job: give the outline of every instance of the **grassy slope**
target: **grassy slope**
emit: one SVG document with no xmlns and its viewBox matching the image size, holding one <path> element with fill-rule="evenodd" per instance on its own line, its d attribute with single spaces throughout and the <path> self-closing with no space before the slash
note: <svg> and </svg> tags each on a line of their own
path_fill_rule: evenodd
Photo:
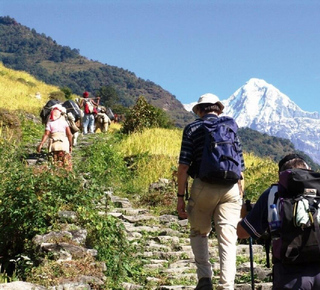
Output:
<svg viewBox="0 0 320 290">
<path fill-rule="evenodd" d="M 3 108 L 11 110 L 22 110 L 26 112 L 35 114 L 39 114 L 41 109 L 49 99 L 49 94 L 59 90 L 57 87 L 48 85 L 42 82 L 37 80 L 33 77 L 27 73 L 21 71 L 17 71 L 9 69 L 5 67 L 0 62 L 0 90 L 1 94 L 0 99 L 0 108 Z M 40 100 L 35 97 L 38 92 L 42 95 Z"/>
</svg>

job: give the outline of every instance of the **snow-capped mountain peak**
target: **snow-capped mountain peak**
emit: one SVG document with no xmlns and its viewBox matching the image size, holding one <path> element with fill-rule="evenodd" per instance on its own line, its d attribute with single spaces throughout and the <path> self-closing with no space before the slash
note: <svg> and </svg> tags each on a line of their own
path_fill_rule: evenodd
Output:
<svg viewBox="0 0 320 290">
<path fill-rule="evenodd" d="M 225 106 L 224 114 L 232 116 L 237 120 L 240 127 L 245 127 L 253 121 L 263 122 L 264 124 L 276 122 L 284 118 L 298 117 L 319 118 L 319 113 L 312 113 L 304 111 L 293 102 L 292 102 L 288 96 L 280 92 L 277 88 L 263 80 L 252 78 L 245 85 L 241 87 L 224 102 Z"/>
<path fill-rule="evenodd" d="M 252 78 L 237 90 L 226 100 L 221 100 L 225 107 L 223 115 L 230 116 L 234 118 L 240 127 L 248 127 L 262 133 L 266 133 L 270 135 L 289 139 L 294 144 L 296 149 L 303 151 L 311 157 L 318 163 L 320 159 L 320 120 L 318 112 L 308 112 L 303 110 L 298 106 L 286 95 L 282 93 L 274 86 L 261 79 Z M 190 107 L 184 106 L 189 111 L 191 111 Z"/>
</svg>

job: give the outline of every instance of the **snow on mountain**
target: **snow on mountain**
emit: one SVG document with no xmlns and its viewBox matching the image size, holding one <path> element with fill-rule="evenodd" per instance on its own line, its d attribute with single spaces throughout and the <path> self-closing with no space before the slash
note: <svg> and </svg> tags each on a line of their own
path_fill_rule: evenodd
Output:
<svg viewBox="0 0 320 290">
<path fill-rule="evenodd" d="M 294 144 L 295 148 L 304 152 L 310 156 L 316 163 L 320 164 L 320 118 L 318 112 L 308 112 L 303 110 L 294 103 L 289 97 L 282 93 L 272 85 L 260 79 L 252 78 L 241 87 L 232 95 L 226 100 L 221 100 L 225 106 L 224 115 L 233 117 L 237 122 L 240 127 L 247 127 L 269 135 L 288 139 Z M 186 110 L 190 107 L 185 106 Z M 246 141 L 242 140 L 243 144 Z"/>
<path fill-rule="evenodd" d="M 197 104 L 197 102 L 193 102 L 189 104 L 183 104 L 183 105 L 186 111 L 187 110 L 188 112 L 192 112 L 192 110 L 193 106 Z"/>
</svg>

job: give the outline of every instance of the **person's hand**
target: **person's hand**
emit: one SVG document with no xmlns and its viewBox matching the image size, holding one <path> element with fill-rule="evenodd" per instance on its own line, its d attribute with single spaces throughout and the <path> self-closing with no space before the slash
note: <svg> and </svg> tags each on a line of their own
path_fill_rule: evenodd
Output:
<svg viewBox="0 0 320 290">
<path fill-rule="evenodd" d="M 37 147 L 37 152 L 40 153 L 41 151 L 42 145 L 40 143 Z"/>
<path fill-rule="evenodd" d="M 246 202 L 242 205 L 241 209 L 241 213 L 240 214 L 241 218 L 243 218 L 247 216 L 248 214 L 252 209 L 254 205 L 255 204 L 252 204 L 250 200 L 246 200 Z"/>
<path fill-rule="evenodd" d="M 177 208 L 178 215 L 179 219 L 187 219 L 188 216 L 186 211 L 185 208 L 185 203 L 184 198 L 180 197 L 178 197 Z"/>
<path fill-rule="evenodd" d="M 247 209 L 246 204 L 243 204 L 241 208 L 240 216 L 242 219 L 247 216 L 248 212 Z"/>
</svg>

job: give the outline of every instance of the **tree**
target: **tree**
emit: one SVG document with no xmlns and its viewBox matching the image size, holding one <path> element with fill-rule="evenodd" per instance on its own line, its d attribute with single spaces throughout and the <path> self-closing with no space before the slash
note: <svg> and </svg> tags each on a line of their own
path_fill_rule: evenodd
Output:
<svg viewBox="0 0 320 290">
<path fill-rule="evenodd" d="M 119 99 L 119 97 L 116 90 L 111 86 L 103 86 L 98 90 L 97 95 L 101 96 L 100 97 L 102 103 L 103 101 L 104 106 L 107 107 L 113 107 L 115 104 Z"/>
<path fill-rule="evenodd" d="M 173 127 L 172 122 L 166 114 L 165 112 L 160 109 L 156 108 L 149 104 L 143 96 L 139 96 L 136 103 L 126 116 L 125 119 L 122 130 L 123 133 L 127 134 L 135 132 L 140 132 L 147 128 L 159 127 L 166 128 Z"/>
<path fill-rule="evenodd" d="M 67 100 L 71 99 L 72 91 L 70 88 L 66 87 L 63 87 L 59 89 L 64 93 L 65 97 Z"/>
</svg>

